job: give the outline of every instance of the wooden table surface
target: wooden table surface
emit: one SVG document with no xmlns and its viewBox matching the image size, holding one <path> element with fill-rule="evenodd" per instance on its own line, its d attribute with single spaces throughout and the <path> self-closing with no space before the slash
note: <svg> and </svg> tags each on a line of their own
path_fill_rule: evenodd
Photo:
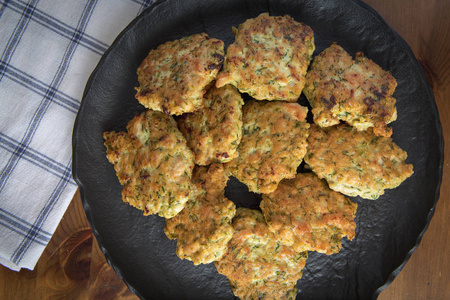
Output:
<svg viewBox="0 0 450 300">
<path fill-rule="evenodd" d="M 429 227 L 420 244 L 400 274 L 387 289 L 382 292 L 378 299 L 450 299 L 450 237 L 448 229 L 450 225 L 449 210 L 450 182 L 449 163 L 450 151 L 448 139 L 450 130 L 450 0 L 364 0 L 370 5 L 402 36 L 411 47 L 422 66 L 433 90 L 440 115 L 444 136 L 447 140 L 441 190 L 435 213 Z M 0 299 L 137 299 L 107 264 L 90 229 L 77 192 L 54 235 L 39 261 L 34 271 L 23 270 L 18 273 L 0 266 Z"/>
</svg>

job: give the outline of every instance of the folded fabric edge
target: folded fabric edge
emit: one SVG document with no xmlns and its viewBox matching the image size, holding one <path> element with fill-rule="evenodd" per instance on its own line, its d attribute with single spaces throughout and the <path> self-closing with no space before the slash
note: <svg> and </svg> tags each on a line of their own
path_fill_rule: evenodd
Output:
<svg viewBox="0 0 450 300">
<path fill-rule="evenodd" d="M 7 268 L 8 268 L 13 271 L 15 271 L 17 272 L 21 270 L 21 267 L 4 258 L 0 256 L 0 264 Z M 24 267 L 30 270 L 33 270 L 26 267 Z M 33 267 L 34 269 L 34 266 Z"/>
<path fill-rule="evenodd" d="M 46 243 L 36 243 L 29 240 L 26 240 L 24 249 L 22 249 L 21 258 L 15 262 L 10 256 L 6 257 L 4 256 L 11 254 L 4 249 L 0 249 L 0 264 L 14 271 L 19 271 L 23 268 L 33 271 L 46 248 L 51 241 L 51 237 Z M 47 231 L 53 238 L 53 236 L 64 216 L 77 190 L 77 186 L 66 186 L 59 198 L 57 206 L 53 208 L 49 214 L 48 219 L 51 220 L 47 225 Z M 24 247 L 23 243 L 21 247 Z"/>
</svg>

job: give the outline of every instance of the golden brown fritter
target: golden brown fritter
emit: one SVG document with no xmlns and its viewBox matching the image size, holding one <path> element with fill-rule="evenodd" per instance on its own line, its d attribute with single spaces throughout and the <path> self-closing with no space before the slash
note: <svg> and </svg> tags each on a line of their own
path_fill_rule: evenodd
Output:
<svg viewBox="0 0 450 300">
<path fill-rule="evenodd" d="M 326 127 L 338 124 L 341 119 L 359 130 L 365 130 L 371 126 L 375 134 L 381 136 L 391 136 L 393 130 L 386 125 L 397 119 L 396 101 L 392 96 L 397 85 L 395 78 L 389 72 L 385 71 L 371 60 L 367 58 L 360 51 L 356 55 L 355 61 L 341 46 L 333 44 L 315 57 L 311 65 L 311 69 L 306 76 L 307 81 L 304 92 L 311 105 L 315 123 L 322 127 Z"/>
<path fill-rule="evenodd" d="M 347 125 L 344 124 L 328 128 L 321 128 L 315 125 L 311 127 L 308 142 L 308 151 L 305 157 L 305 161 L 320 178 L 326 179 L 330 188 L 349 196 L 358 196 L 368 199 L 376 199 L 383 194 L 385 189 L 391 189 L 396 187 L 413 174 L 413 166 L 406 163 L 407 153 L 395 144 L 390 137 L 376 136 L 371 130 L 365 131 L 358 131 Z"/>
<path fill-rule="evenodd" d="M 306 121 L 307 109 L 296 103 L 257 101 L 252 100 L 243 105 L 243 136 L 238 148 L 238 157 L 225 165 L 227 170 L 235 177 L 243 183 L 247 185 L 250 191 L 258 193 L 269 193 L 275 190 L 279 181 L 285 178 L 293 178 L 306 152 L 306 141 L 309 125 Z"/>
<path fill-rule="evenodd" d="M 222 258 L 214 263 L 219 273 L 227 277 L 232 288 L 234 295 L 242 299 L 295 299 L 296 293 L 296 283 L 302 276 L 302 271 L 305 265 L 307 257 L 307 252 L 298 253 L 289 247 L 281 243 L 277 236 L 270 232 L 261 212 L 245 208 L 238 208 L 232 223 L 235 231 L 234 235 L 228 245 L 228 250 Z"/>
<path fill-rule="evenodd" d="M 177 239 L 177 255 L 182 259 L 187 259 L 192 261 L 194 265 L 210 263 L 221 258 L 227 249 L 227 245 L 232 236 L 234 231 L 231 225 L 231 221 L 234 216 L 236 211 L 234 203 L 227 199 L 224 195 L 224 191 L 228 178 L 225 173 L 221 164 L 213 164 L 208 167 L 195 167 L 192 181 L 198 185 L 198 190 L 201 191 L 197 197 L 189 200 L 185 207 L 178 215 L 173 218 L 166 220 L 165 233 L 170 239 Z"/>
<path fill-rule="evenodd" d="M 195 156 L 195 163 L 199 165 L 207 165 L 214 162 L 224 163 L 229 161 L 236 157 L 237 153 L 236 150 L 240 142 L 242 135 L 242 106 L 244 103 L 240 94 L 232 85 L 227 85 L 221 88 L 212 88 L 205 96 L 205 107 L 195 112 L 183 115 L 178 120 L 179 128 L 186 138 L 190 147 L 193 151 Z"/>
<path fill-rule="evenodd" d="M 206 33 L 200 33 L 173 41 L 167 42 L 150 51 L 137 70 L 139 85 L 136 96 L 139 102 L 147 108 L 163 112 L 172 115 L 180 115 L 188 112 L 192 112 L 203 106 L 203 97 L 206 91 L 206 87 L 215 79 L 218 72 L 222 66 L 224 58 L 224 44 L 221 40 L 210 38 Z"/>
<path fill-rule="evenodd" d="M 305 84 L 305 75 L 315 48 L 313 30 L 308 26 L 297 22 L 289 16 L 276 16 L 272 17 L 267 13 L 263 13 L 256 18 L 247 20 L 236 29 L 234 27 L 235 42 L 228 47 L 223 70 L 219 75 L 216 84 L 217 88 L 229 83 L 237 87 L 240 92 L 247 93 L 257 100 L 284 100 L 294 102 L 298 99 Z"/>
<path fill-rule="evenodd" d="M 194 166 L 194 160 L 193 155 L 173 118 L 157 111 L 149 110 L 133 118 L 127 125 L 127 132 L 107 132 L 103 134 L 107 151 L 107 158 L 113 164 L 118 178 L 123 187 L 122 194 L 123 201 L 139 209 L 144 211 L 144 215 L 157 214 L 166 218 L 171 218 L 181 211 L 192 194 L 193 186 L 191 182 L 192 171 Z"/>
<path fill-rule="evenodd" d="M 357 205 L 341 194 L 329 189 L 325 181 L 318 178 L 315 174 L 309 173 L 299 174 L 295 178 L 281 181 L 273 193 L 263 195 L 260 206 L 268 225 L 270 231 L 280 238 L 283 243 L 298 252 L 307 251 L 315 251 L 327 254 L 337 253 L 341 248 L 341 238 L 345 236 L 351 241 L 355 235 L 356 224 L 354 221 Z"/>
</svg>

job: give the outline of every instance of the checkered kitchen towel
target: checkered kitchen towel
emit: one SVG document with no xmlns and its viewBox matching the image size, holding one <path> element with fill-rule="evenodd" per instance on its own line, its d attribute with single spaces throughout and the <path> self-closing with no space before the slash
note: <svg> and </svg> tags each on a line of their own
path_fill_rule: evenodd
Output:
<svg viewBox="0 0 450 300">
<path fill-rule="evenodd" d="M 153 1 L 130 0 L 7 0 L 0 3 L 0 263 L 14 271 L 22 268 L 33 269 L 55 230 L 76 190 L 77 186 L 71 176 L 72 152 L 71 138 L 73 126 L 87 79 L 104 52 L 122 30 Z"/>
</svg>

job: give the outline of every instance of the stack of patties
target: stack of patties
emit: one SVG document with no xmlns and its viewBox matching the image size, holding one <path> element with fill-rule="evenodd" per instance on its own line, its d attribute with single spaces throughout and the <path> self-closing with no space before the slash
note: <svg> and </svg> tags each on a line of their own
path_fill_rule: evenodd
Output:
<svg viewBox="0 0 450 300">
<path fill-rule="evenodd" d="M 267 14 L 262 14 L 256 18 L 248 20 L 234 30 L 235 42 L 228 47 L 223 70 L 219 73 L 216 86 L 221 87 L 227 84 L 234 85 L 240 92 L 249 94 L 253 99 L 246 102 L 242 109 L 243 120 L 242 137 L 236 152 L 236 158 L 225 164 L 225 169 L 255 193 L 271 193 L 276 189 L 280 181 L 286 178 L 294 178 L 306 152 L 306 143 L 309 125 L 306 120 L 308 109 L 294 102 L 298 99 L 306 81 L 305 76 L 314 48 L 313 31 L 306 25 L 296 22 L 289 16 L 271 17 Z M 234 294 L 241 299 L 294 299 L 297 293 L 296 282 L 301 278 L 307 255 L 305 250 L 298 251 L 283 242 L 278 235 L 271 231 L 261 211 L 244 208 L 238 208 L 233 222 L 234 234 L 228 245 L 228 250 L 222 258 L 215 262 L 218 271 L 228 278 Z"/>
<path fill-rule="evenodd" d="M 308 140 L 308 152 L 304 160 L 312 170 L 322 179 L 326 179 L 330 188 L 352 197 L 357 196 L 368 199 L 376 199 L 383 194 L 385 189 L 395 188 L 413 174 L 413 166 L 406 163 L 407 153 L 397 146 L 390 137 L 393 130 L 386 125 L 397 119 L 397 112 L 393 95 L 397 84 L 394 77 L 360 52 L 356 54 L 355 61 L 341 46 L 333 44 L 315 57 L 307 74 L 307 81 L 304 91 L 311 105 L 315 124 L 312 128 Z M 347 125 L 339 122 L 344 120 Z"/>
<path fill-rule="evenodd" d="M 224 46 L 222 41 L 211 38 L 203 33 L 168 42 L 151 51 L 138 68 L 138 86 L 136 97 L 148 110 L 132 119 L 127 127 L 127 132 L 104 132 L 108 160 L 114 164 L 120 182 L 123 186 L 123 200 L 144 211 L 144 215 L 157 214 L 167 219 L 165 234 L 172 239 L 177 239 L 177 254 L 180 258 L 191 260 L 194 264 L 209 263 L 222 257 L 233 232 L 231 221 L 235 213 L 235 204 L 224 197 L 224 191 L 228 178 L 221 164 L 213 164 L 207 167 L 194 167 L 195 164 L 201 165 L 232 160 L 242 134 L 242 98 L 234 87 L 228 86 L 218 89 L 214 87 L 214 81 L 223 64 Z M 171 115 L 182 115 L 177 120 Z"/>
<path fill-rule="evenodd" d="M 149 53 L 137 70 L 139 85 L 135 98 L 148 109 L 130 121 L 125 132 L 104 132 L 108 160 L 114 165 L 122 190 L 122 200 L 143 211 L 145 215 L 158 214 L 166 219 L 165 233 L 168 238 L 177 240 L 176 253 L 182 259 L 188 259 L 196 265 L 214 262 L 219 272 L 228 278 L 234 294 L 242 299 L 295 299 L 296 283 L 301 277 L 310 250 L 329 255 L 340 252 L 344 236 L 350 241 L 355 237 L 357 205 L 344 195 L 376 199 L 387 189 L 396 187 L 413 174 L 412 165 L 405 163 L 407 154 L 391 140 L 392 129 L 386 126 L 397 118 L 394 94 L 396 81 L 390 74 L 359 52 L 354 60 L 341 46 L 333 44 L 316 57 L 308 70 L 315 47 L 313 29 L 287 16 L 272 17 L 265 13 L 232 29 L 236 39 L 224 56 L 224 43 L 203 33 L 164 43 Z M 251 192 L 262 194 L 261 211 L 236 207 L 224 194 L 229 176 L 233 176 L 246 185 Z M 303 91 L 311 105 L 314 125 L 307 123 L 308 108 L 295 103 Z M 303 160 L 311 171 L 307 173 L 296 173 Z M 253 98 L 244 102 L 241 93 L 245 93 Z"/>
<path fill-rule="evenodd" d="M 267 102 L 274 100 L 297 101 L 305 84 L 305 76 L 314 48 L 314 36 L 311 28 L 294 20 L 289 16 L 282 16 L 272 17 L 265 13 L 253 19 L 247 20 L 236 29 L 234 27 L 235 42 L 228 47 L 223 70 L 219 73 L 216 86 L 220 87 L 229 84 L 236 86 L 240 92 L 248 94 L 258 101 L 253 100 L 246 103 L 243 108 L 243 135 L 237 151 L 237 158 L 226 164 L 227 170 L 235 177 L 248 186 L 250 191 L 258 193 L 267 193 L 275 190 L 278 182 L 284 178 L 293 178 L 306 152 L 306 141 L 309 125 L 306 121 L 307 108 L 294 103 L 287 103 L 283 101 Z"/>
<path fill-rule="evenodd" d="M 156 213 L 166 218 L 172 218 L 182 210 L 189 199 L 195 198 L 194 188 L 191 179 L 194 166 L 194 156 L 172 115 L 177 115 L 198 110 L 204 106 L 204 96 L 223 65 L 224 44 L 221 40 L 210 38 L 205 32 L 165 43 L 150 51 L 137 70 L 139 85 L 136 89 L 136 97 L 148 110 L 132 119 L 127 127 L 127 132 L 104 132 L 108 160 L 114 164 L 119 181 L 123 186 L 122 197 L 124 201 L 144 211 L 145 216 Z"/>
</svg>

